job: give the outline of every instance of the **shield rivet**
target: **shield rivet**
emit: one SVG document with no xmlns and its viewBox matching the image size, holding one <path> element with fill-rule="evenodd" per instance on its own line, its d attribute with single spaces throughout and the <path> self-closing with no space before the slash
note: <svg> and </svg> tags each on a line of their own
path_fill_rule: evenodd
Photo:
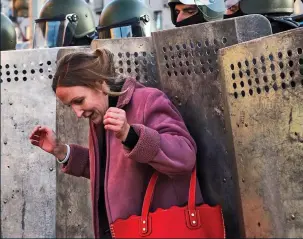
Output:
<svg viewBox="0 0 303 239">
<path fill-rule="evenodd" d="M 147 222 L 144 220 L 143 223 L 144 224 Z"/>
<path fill-rule="evenodd" d="M 144 233 L 146 230 L 146 228 L 143 228 Z"/>
<path fill-rule="evenodd" d="M 196 221 L 192 221 L 193 224 L 196 224 Z"/>
<path fill-rule="evenodd" d="M 193 213 L 190 215 L 193 217 L 196 215 Z"/>
</svg>

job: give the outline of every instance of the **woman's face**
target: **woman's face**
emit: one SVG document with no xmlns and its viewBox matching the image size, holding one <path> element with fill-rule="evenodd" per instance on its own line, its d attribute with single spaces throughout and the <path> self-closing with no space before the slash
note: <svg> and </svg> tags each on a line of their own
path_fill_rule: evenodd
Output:
<svg viewBox="0 0 303 239">
<path fill-rule="evenodd" d="M 78 118 L 82 117 L 91 119 L 95 124 L 99 124 L 103 121 L 103 117 L 108 109 L 108 97 L 101 89 L 92 89 L 88 87 L 80 86 L 67 87 L 59 86 L 56 90 L 57 97 L 61 100 L 63 104 L 71 106 Z"/>
</svg>

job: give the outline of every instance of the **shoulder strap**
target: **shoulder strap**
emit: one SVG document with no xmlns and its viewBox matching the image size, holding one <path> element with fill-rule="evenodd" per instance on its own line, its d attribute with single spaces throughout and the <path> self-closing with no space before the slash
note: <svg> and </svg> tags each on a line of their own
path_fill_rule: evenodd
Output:
<svg viewBox="0 0 303 239">
<path fill-rule="evenodd" d="M 143 204 L 142 210 L 141 214 L 142 220 L 147 220 L 148 215 L 150 208 L 151 203 L 153 196 L 155 187 L 159 174 L 158 172 L 154 172 L 149 182 L 144 199 Z M 191 210 L 195 210 L 196 204 L 196 199 L 195 201 L 196 193 L 196 166 L 195 166 L 192 172 L 190 182 L 189 192 L 188 205 L 188 209 Z"/>
</svg>

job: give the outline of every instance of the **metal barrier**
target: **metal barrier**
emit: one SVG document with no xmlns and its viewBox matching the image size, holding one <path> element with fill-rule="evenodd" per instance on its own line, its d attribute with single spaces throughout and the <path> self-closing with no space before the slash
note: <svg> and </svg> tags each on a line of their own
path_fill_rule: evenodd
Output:
<svg viewBox="0 0 303 239">
<path fill-rule="evenodd" d="M 251 15 L 232 19 L 201 24 L 152 33 L 152 36 L 156 53 L 157 65 L 162 89 L 171 99 L 178 108 L 198 146 L 198 175 L 201 189 L 206 203 L 213 205 L 218 203 L 223 206 L 224 216 L 226 222 L 227 236 L 233 238 L 239 237 L 239 227 L 237 207 L 237 201 L 236 178 L 233 172 L 234 158 L 231 148 L 231 143 L 227 138 L 228 133 L 225 128 L 224 112 L 221 86 L 218 76 L 219 71 L 217 60 L 219 49 L 253 39 L 271 34 L 271 27 L 269 21 L 261 15 Z"/>
<path fill-rule="evenodd" d="M 92 237 L 89 186 L 87 180 L 62 174 L 59 170 L 56 179 L 56 160 L 42 151 L 30 145 L 28 137 L 35 124 L 42 124 L 55 128 L 61 140 L 70 143 L 87 144 L 86 138 L 88 123 L 84 120 L 78 120 L 70 110 L 57 101 L 51 89 L 51 80 L 54 73 L 56 58 L 75 50 L 91 50 L 87 48 L 67 48 L 47 49 L 1 52 L 2 63 L 1 68 L 2 113 L 1 136 L 2 146 L 1 159 L 1 228 L 3 237 Z M 219 70 L 217 60 L 219 49 L 245 41 L 271 34 L 270 23 L 263 17 L 257 15 L 197 25 L 153 33 L 152 38 L 136 38 L 116 40 L 94 40 L 90 49 L 105 47 L 114 53 L 117 71 L 122 74 L 133 77 L 145 85 L 162 89 L 169 96 L 179 109 L 199 148 L 198 155 L 198 162 L 200 181 L 206 202 L 210 204 L 219 203 L 223 205 L 228 237 L 238 237 L 239 227 L 237 207 L 237 195 L 234 181 L 236 177 L 232 171 L 233 159 L 232 143 L 228 139 L 229 132 L 225 128 L 225 123 L 221 84 L 217 78 Z"/>
<path fill-rule="evenodd" d="M 30 143 L 28 138 L 35 125 L 42 124 L 55 128 L 56 118 L 56 100 L 54 94 L 51 90 L 51 81 L 54 72 L 56 56 L 58 49 L 45 49 L 41 50 L 25 50 L 1 52 L 1 237 L 38 237 L 42 235 L 45 237 L 55 237 L 56 193 L 56 163 L 54 159 L 40 150 L 36 150 Z"/>
<path fill-rule="evenodd" d="M 89 180 L 82 178 L 76 177 L 66 174 L 61 171 L 61 165 L 57 164 L 57 190 L 56 235 L 57 238 L 74 238 L 78 237 L 93 238 L 92 217 L 90 186 Z M 88 131 L 89 127 L 87 119 L 78 119 L 77 117 L 70 107 L 65 106 L 57 99 L 56 112 L 56 130 L 60 141 L 67 143 L 75 143 L 84 146 L 88 146 Z M 78 48 L 69 47 L 58 50 L 57 59 L 59 59 L 66 54 L 78 51 L 91 51 L 90 47 L 84 48 Z"/>
<path fill-rule="evenodd" d="M 220 69 L 222 76 L 224 98 L 226 113 L 228 120 L 227 128 L 235 150 L 238 177 L 241 196 L 241 208 L 244 218 L 245 238 L 288 238 L 303 237 L 303 201 L 302 178 L 303 166 L 302 162 L 303 156 L 303 56 L 303 28 L 259 39 L 220 50 Z"/>
</svg>

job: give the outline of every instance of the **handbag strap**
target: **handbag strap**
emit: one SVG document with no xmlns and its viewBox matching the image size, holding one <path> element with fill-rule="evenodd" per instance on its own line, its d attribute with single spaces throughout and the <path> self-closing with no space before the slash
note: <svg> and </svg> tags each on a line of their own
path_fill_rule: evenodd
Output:
<svg viewBox="0 0 303 239">
<path fill-rule="evenodd" d="M 155 186 L 158 178 L 159 174 L 158 172 L 154 172 L 149 182 L 146 193 L 144 198 L 142 210 L 141 215 L 143 224 L 145 224 L 147 220 L 148 215 L 150 208 L 151 203 L 154 193 Z M 196 166 L 195 166 L 191 174 L 188 203 L 188 210 L 193 211 L 195 210 L 196 206 L 196 202 L 195 198 L 196 194 Z"/>
</svg>

